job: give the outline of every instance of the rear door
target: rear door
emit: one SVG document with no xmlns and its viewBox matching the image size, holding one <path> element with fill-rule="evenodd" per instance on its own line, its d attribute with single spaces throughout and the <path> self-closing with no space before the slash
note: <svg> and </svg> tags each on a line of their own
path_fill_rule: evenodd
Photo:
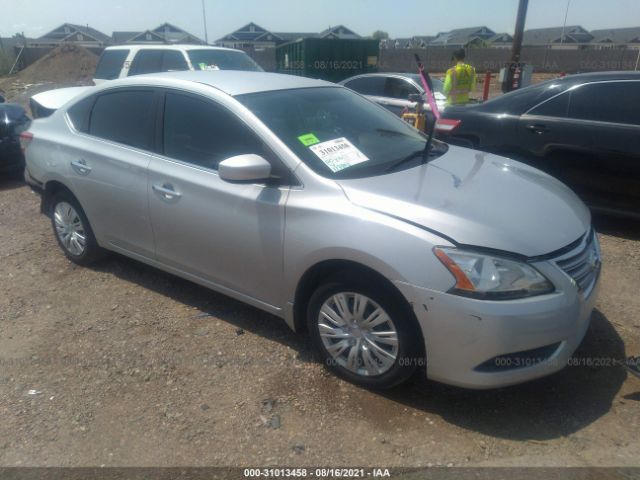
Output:
<svg viewBox="0 0 640 480">
<path fill-rule="evenodd" d="M 164 100 L 163 139 L 159 149 L 163 154 L 152 157 L 150 168 L 149 204 L 156 243 L 157 259 L 169 267 L 223 289 L 228 289 L 265 304 L 278 306 L 282 275 L 284 220 L 284 206 L 290 188 L 248 183 L 230 183 L 220 179 L 217 172 L 219 162 L 236 155 L 248 153 L 259 154 L 271 162 L 273 171 L 284 174 L 283 167 L 266 146 L 251 129 L 225 107 L 207 98 L 168 90 Z"/>
<path fill-rule="evenodd" d="M 157 94 L 153 89 L 137 88 L 124 88 L 111 90 L 80 102 L 69 110 L 68 115 L 78 135 L 64 148 L 64 160 L 68 165 L 68 174 L 74 191 L 87 215 L 99 241 L 108 244 L 112 248 L 147 257 L 153 257 L 154 247 L 147 201 L 147 169 L 154 143 L 154 129 Z"/>
</svg>

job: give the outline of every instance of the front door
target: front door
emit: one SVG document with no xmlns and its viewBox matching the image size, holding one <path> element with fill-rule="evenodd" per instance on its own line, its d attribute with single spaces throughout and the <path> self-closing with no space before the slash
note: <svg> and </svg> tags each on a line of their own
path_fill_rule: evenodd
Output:
<svg viewBox="0 0 640 480">
<path fill-rule="evenodd" d="M 165 97 L 162 155 L 153 156 L 149 168 L 149 203 L 156 244 L 157 259 L 169 267 L 272 306 L 280 307 L 281 300 L 278 294 L 282 280 L 284 209 L 289 189 L 265 184 L 231 183 L 221 180 L 217 173 L 219 161 L 241 154 L 255 153 L 275 162 L 261 140 L 240 120 L 226 108 L 202 97 L 168 91 Z"/>
</svg>

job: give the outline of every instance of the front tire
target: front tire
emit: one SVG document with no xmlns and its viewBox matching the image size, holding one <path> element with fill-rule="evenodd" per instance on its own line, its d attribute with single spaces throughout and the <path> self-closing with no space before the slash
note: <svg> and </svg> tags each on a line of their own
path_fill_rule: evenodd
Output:
<svg viewBox="0 0 640 480">
<path fill-rule="evenodd" d="M 308 304 L 307 317 L 308 328 L 315 348 L 327 368 L 340 377 L 367 388 L 380 389 L 390 388 L 407 380 L 413 373 L 418 365 L 424 365 L 420 342 L 422 337 L 412 312 L 408 303 L 389 287 L 365 280 L 356 275 L 344 275 L 326 282 L 315 291 Z"/>
<path fill-rule="evenodd" d="M 88 220 L 78 201 L 70 194 L 66 192 L 60 192 L 54 196 L 51 202 L 51 221 L 54 234 L 59 245 L 68 259 L 79 265 L 89 265 L 103 256 L 104 252 L 98 245 Z"/>
</svg>

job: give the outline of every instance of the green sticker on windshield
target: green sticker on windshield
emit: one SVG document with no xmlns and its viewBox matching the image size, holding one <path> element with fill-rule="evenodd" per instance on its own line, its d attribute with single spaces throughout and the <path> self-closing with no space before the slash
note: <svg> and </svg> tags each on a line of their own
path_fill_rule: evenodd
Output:
<svg viewBox="0 0 640 480">
<path fill-rule="evenodd" d="M 312 133 L 308 133 L 297 137 L 302 144 L 307 147 L 315 144 L 319 143 L 319 139 Z"/>
</svg>

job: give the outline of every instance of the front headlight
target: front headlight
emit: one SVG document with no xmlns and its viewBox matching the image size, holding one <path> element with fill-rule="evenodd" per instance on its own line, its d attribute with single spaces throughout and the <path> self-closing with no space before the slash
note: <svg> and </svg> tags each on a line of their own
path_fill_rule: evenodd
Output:
<svg viewBox="0 0 640 480">
<path fill-rule="evenodd" d="M 454 248 L 436 247 L 432 250 L 438 258 L 454 276 L 456 283 L 449 293 L 480 299 L 494 299 L 494 300 L 523 298 L 553 292 L 555 288 L 544 276 L 533 267 L 523 262 Z"/>
</svg>

